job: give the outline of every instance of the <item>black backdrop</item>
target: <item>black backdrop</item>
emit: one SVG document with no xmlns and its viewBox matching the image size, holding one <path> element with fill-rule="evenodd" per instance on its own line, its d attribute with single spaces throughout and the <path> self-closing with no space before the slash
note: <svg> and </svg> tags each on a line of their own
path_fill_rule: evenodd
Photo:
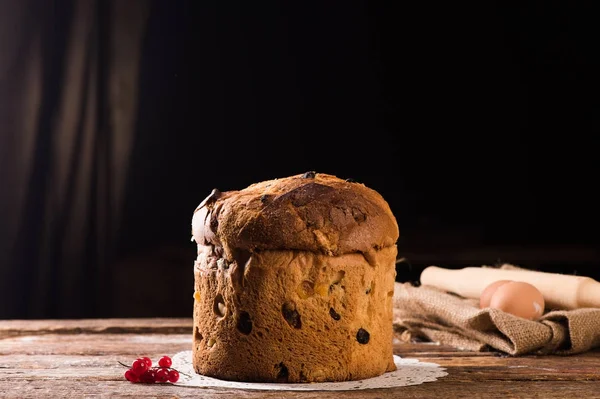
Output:
<svg viewBox="0 0 600 399">
<path fill-rule="evenodd" d="M 424 219 L 446 226 L 480 226 L 486 243 L 528 245 L 595 244 L 597 149 L 594 143 L 599 126 L 597 90 L 599 51 L 594 41 L 593 9 L 585 2 L 508 3 L 504 2 L 416 5 L 411 2 L 241 2 L 158 3 L 151 18 L 142 73 L 140 119 L 130 190 L 129 227 L 137 229 L 125 235 L 133 240 L 178 240 L 187 233 L 189 210 L 215 186 L 223 190 L 239 188 L 258 180 L 314 170 L 355 178 L 379 190 L 388 199 L 406 235 Z M 141 229 L 142 220 L 150 209 L 164 213 L 160 224 Z"/>
<path fill-rule="evenodd" d="M 195 251 L 189 240 L 192 210 L 215 186 L 223 191 L 241 188 L 256 181 L 313 170 L 356 179 L 381 192 L 398 218 L 401 234 L 400 253 L 472 248 L 580 248 L 597 254 L 597 187 L 598 79 L 599 61 L 597 7 L 594 2 L 441 2 L 437 3 L 358 1 L 298 2 L 196 1 L 147 1 L 147 23 L 141 45 L 134 136 L 127 167 L 120 171 L 126 178 L 122 215 L 114 239 L 112 296 L 116 304 L 101 308 L 87 306 L 73 311 L 56 305 L 34 317 L 73 317 L 161 315 L 187 315 L 190 293 L 191 267 Z M 151 305 L 137 298 L 161 287 L 157 282 L 165 284 L 173 304 Z M 598 276 L 598 256 L 584 271 L 577 262 L 561 264 L 559 270 Z M 3 315 L 32 317 L 25 305 L 14 304 Z M 63 270 L 82 270 L 92 266 L 80 261 L 55 267 Z M 169 255 L 154 263 L 157 248 L 169 248 Z M 11 289 L 25 296 L 34 287 L 13 285 Z M 415 278 L 419 271 L 414 269 L 400 278 Z M 61 15 L 60 2 L 53 2 L 55 15 Z M 181 276 L 171 282 L 169 274 Z"/>
</svg>

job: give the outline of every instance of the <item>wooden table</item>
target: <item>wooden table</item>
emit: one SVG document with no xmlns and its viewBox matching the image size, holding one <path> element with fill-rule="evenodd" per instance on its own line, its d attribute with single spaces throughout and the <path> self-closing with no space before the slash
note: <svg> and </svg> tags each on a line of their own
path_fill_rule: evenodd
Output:
<svg viewBox="0 0 600 399">
<path fill-rule="evenodd" d="M 191 319 L 105 319 L 99 320 L 33 321 L 0 321 L 0 396 L 11 398 L 46 397 L 75 398 L 98 396 L 102 397 L 219 398 L 340 398 L 340 393 L 331 391 L 285 392 L 248 391 L 225 389 L 201 389 L 159 384 L 151 385 L 129 383 L 123 378 L 124 367 L 118 365 L 119 361 L 129 364 L 137 357 L 147 355 L 153 359 L 191 349 Z M 447 369 L 449 375 L 434 382 L 394 389 L 352 391 L 342 394 L 346 398 L 504 398 L 508 397 L 547 398 L 600 398 L 600 350 L 569 357 L 531 356 L 514 358 L 499 356 L 493 353 L 465 352 L 434 344 L 397 344 L 394 351 L 401 356 L 439 364 Z"/>
</svg>

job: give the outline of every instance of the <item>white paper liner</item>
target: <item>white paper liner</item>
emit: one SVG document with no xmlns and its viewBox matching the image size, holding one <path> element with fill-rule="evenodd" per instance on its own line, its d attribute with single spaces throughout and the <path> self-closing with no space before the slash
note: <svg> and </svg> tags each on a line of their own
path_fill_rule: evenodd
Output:
<svg viewBox="0 0 600 399">
<path fill-rule="evenodd" d="M 292 384 L 276 383 L 256 383 L 227 381 L 195 374 L 192 363 L 192 351 L 184 351 L 176 354 L 172 357 L 173 363 L 172 367 L 180 371 L 180 380 L 173 385 L 192 387 L 213 388 L 227 388 L 251 390 L 311 391 L 320 391 L 325 390 L 337 391 L 392 388 L 421 384 L 427 382 L 432 382 L 448 374 L 445 369 L 434 363 L 422 362 L 416 359 L 404 359 L 394 354 L 394 360 L 397 367 L 396 371 L 386 373 L 380 376 L 362 380 L 340 382 L 308 383 L 296 383 Z"/>
</svg>

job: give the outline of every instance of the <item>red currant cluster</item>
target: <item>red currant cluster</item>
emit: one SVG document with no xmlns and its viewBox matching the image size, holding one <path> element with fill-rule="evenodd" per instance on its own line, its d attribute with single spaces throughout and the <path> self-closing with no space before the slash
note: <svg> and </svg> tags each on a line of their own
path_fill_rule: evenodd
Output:
<svg viewBox="0 0 600 399">
<path fill-rule="evenodd" d="M 142 357 L 135 360 L 132 364 L 130 368 L 126 371 L 124 375 L 127 380 L 134 383 L 165 383 L 169 382 L 174 383 L 179 380 L 179 372 L 176 370 L 171 368 L 172 362 L 171 358 L 167 356 L 164 356 L 159 359 L 158 367 L 152 367 L 152 360 L 147 357 Z M 122 363 L 121 364 L 127 367 L 129 367 Z"/>
</svg>

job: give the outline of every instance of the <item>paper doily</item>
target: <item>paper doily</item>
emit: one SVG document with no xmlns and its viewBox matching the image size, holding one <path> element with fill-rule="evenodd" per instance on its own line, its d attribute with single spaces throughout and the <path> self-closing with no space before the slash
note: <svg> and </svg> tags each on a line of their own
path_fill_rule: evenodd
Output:
<svg viewBox="0 0 600 399">
<path fill-rule="evenodd" d="M 380 376 L 362 380 L 329 383 L 296 383 L 292 384 L 276 383 L 256 383 L 227 381 L 195 374 L 192 363 L 192 351 L 184 351 L 176 354 L 172 357 L 173 367 L 181 372 L 179 381 L 173 385 L 192 387 L 213 388 L 228 388 L 252 390 L 312 391 L 329 390 L 335 391 L 391 388 L 421 384 L 427 382 L 432 382 L 449 374 L 436 363 L 422 362 L 416 359 L 404 359 L 394 354 L 394 360 L 397 367 L 396 371 L 386 373 Z"/>
</svg>

